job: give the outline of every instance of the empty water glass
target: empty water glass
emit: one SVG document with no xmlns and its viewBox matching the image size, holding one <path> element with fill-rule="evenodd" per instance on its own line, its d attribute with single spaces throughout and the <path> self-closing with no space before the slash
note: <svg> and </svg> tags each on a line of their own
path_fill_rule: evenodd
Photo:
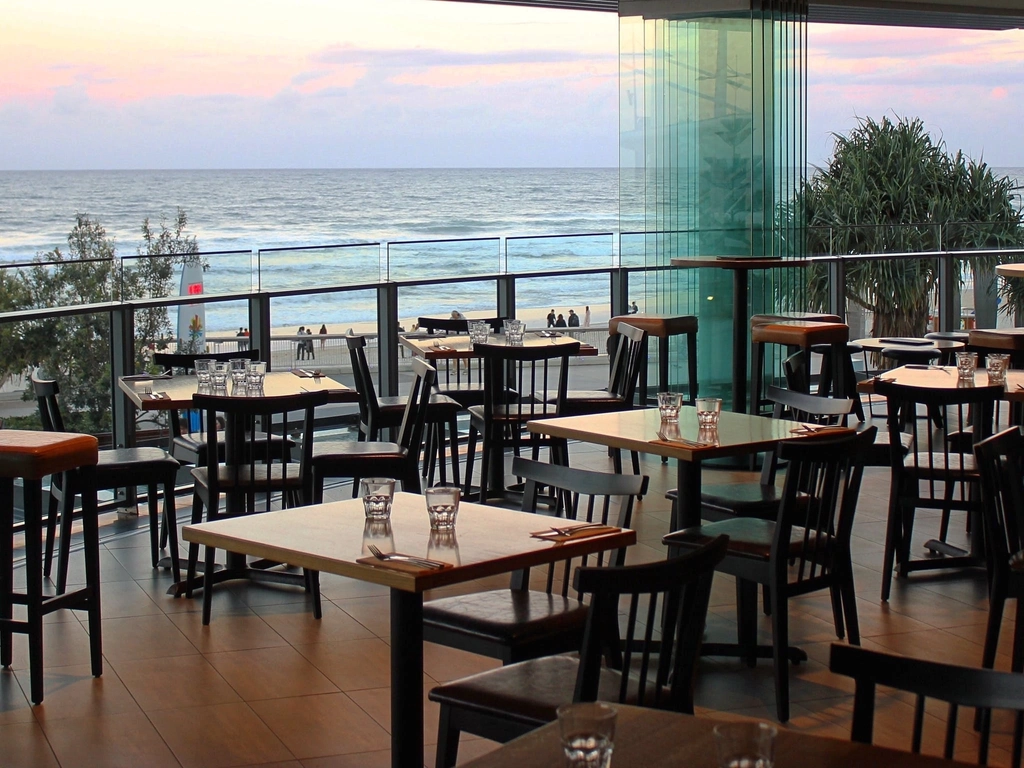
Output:
<svg viewBox="0 0 1024 768">
<path fill-rule="evenodd" d="M 956 353 L 958 375 L 960 379 L 969 379 L 973 381 L 977 367 L 977 353 L 973 352 L 961 351 Z"/>
<path fill-rule="evenodd" d="M 195 368 L 198 384 L 198 392 L 205 393 L 209 392 L 211 384 L 211 371 L 214 361 L 211 359 L 197 359 L 195 362 Z"/>
<path fill-rule="evenodd" d="M 460 498 L 460 488 L 453 486 L 438 486 L 425 489 L 424 493 L 431 530 L 445 530 L 454 529 L 459 508 Z"/>
<path fill-rule="evenodd" d="M 229 360 L 230 371 L 232 380 L 236 385 L 245 383 L 246 373 L 250 360 L 246 358 L 237 358 Z"/>
<path fill-rule="evenodd" d="M 609 705 L 597 702 L 586 702 L 565 705 L 558 707 L 557 714 L 561 735 L 561 739 L 567 768 L 609 768 L 613 751 L 617 710 Z"/>
<path fill-rule="evenodd" d="M 490 330 L 490 325 L 485 322 L 473 322 L 469 324 L 469 337 L 472 344 L 480 343 L 483 344 L 488 342 Z"/>
<path fill-rule="evenodd" d="M 252 361 L 247 365 L 246 380 L 246 394 L 249 396 L 263 396 L 263 391 L 264 381 L 266 373 L 266 362 L 262 361 Z"/>
<path fill-rule="evenodd" d="M 681 393 L 660 392 L 657 394 L 660 417 L 663 422 L 677 422 L 680 408 L 681 408 Z"/>
<path fill-rule="evenodd" d="M 768 723 L 760 722 L 736 722 L 720 724 L 713 729 L 719 768 L 773 768 L 777 729 Z"/>
<path fill-rule="evenodd" d="M 229 363 L 221 361 L 216 361 L 211 365 L 210 372 L 212 390 L 214 394 L 227 394 L 227 383 L 229 375 Z"/>
<path fill-rule="evenodd" d="M 695 402 L 699 427 L 706 428 L 713 428 L 717 429 L 723 402 L 721 398 L 697 398 Z"/>
<path fill-rule="evenodd" d="M 507 345 L 514 346 L 522 346 L 526 327 L 525 322 L 517 319 L 509 319 L 504 321 L 505 340 Z"/>
<path fill-rule="evenodd" d="M 1005 384 L 1006 376 L 1009 360 L 1009 354 L 1003 353 L 991 353 L 986 355 L 986 365 L 988 376 L 989 384 L 994 385 L 1000 385 Z"/>
<path fill-rule="evenodd" d="M 386 520 L 390 518 L 395 485 L 395 480 L 390 478 L 362 478 L 360 487 L 364 508 L 365 518 L 372 520 Z"/>
</svg>

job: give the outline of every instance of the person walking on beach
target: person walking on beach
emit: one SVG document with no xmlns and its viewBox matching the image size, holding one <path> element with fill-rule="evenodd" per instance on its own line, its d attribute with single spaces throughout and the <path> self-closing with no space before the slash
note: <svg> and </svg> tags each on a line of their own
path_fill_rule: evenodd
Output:
<svg viewBox="0 0 1024 768">
<path fill-rule="evenodd" d="M 629 314 L 637 314 L 639 310 L 637 304 L 634 300 L 631 304 L 629 310 Z"/>
<path fill-rule="evenodd" d="M 327 329 L 326 324 L 322 324 L 321 328 L 319 333 L 322 337 L 320 341 L 320 347 L 322 351 L 325 346 L 326 338 L 325 338 L 328 333 Z"/>
<path fill-rule="evenodd" d="M 566 327 L 567 325 L 566 321 L 561 313 L 559 313 L 553 327 Z"/>
<path fill-rule="evenodd" d="M 591 311 L 589 306 L 586 306 L 583 318 L 583 327 L 589 327 L 591 323 Z"/>
<path fill-rule="evenodd" d="M 310 338 L 305 341 L 306 347 L 306 351 L 310 359 L 315 360 L 315 352 L 313 342 L 311 338 Z M 313 332 L 312 332 L 311 327 L 306 329 L 305 333 L 307 337 L 311 337 Z"/>
<path fill-rule="evenodd" d="M 300 326 L 296 334 L 298 338 L 296 346 L 296 356 L 299 361 L 304 360 L 306 351 L 305 346 L 305 340 L 303 339 L 305 328 L 304 326 Z"/>
<path fill-rule="evenodd" d="M 238 332 L 236 335 L 238 347 L 240 351 L 248 350 L 248 339 L 243 327 L 240 327 Z"/>
<path fill-rule="evenodd" d="M 554 327 L 556 319 L 556 315 L 553 307 L 546 317 L 547 323 L 547 327 Z"/>
<path fill-rule="evenodd" d="M 570 309 L 567 323 L 568 327 L 580 327 L 580 319 L 578 315 L 574 312 L 574 309 Z"/>
</svg>

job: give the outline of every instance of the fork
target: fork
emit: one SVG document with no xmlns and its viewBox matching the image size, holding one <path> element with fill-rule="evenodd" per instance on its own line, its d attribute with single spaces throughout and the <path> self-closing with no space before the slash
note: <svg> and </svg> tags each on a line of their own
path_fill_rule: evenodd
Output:
<svg viewBox="0 0 1024 768">
<path fill-rule="evenodd" d="M 374 557 L 385 562 L 391 560 L 409 563 L 431 569 L 440 569 L 446 565 L 436 561 L 408 556 L 395 553 L 383 553 L 377 546 L 370 544 L 368 548 Z"/>
<path fill-rule="evenodd" d="M 589 523 L 565 527 L 559 527 L 551 526 L 550 530 L 557 535 L 566 536 L 570 536 L 574 533 L 582 530 L 586 530 L 596 528 L 607 527 L 604 523 L 593 522 Z"/>
</svg>

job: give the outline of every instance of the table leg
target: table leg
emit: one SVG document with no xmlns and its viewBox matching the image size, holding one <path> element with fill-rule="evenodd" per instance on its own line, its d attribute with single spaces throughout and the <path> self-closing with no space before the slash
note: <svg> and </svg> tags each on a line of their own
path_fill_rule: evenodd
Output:
<svg viewBox="0 0 1024 768">
<path fill-rule="evenodd" d="M 701 509 L 701 463 L 699 459 L 688 461 L 677 459 L 677 501 L 674 511 L 674 515 L 670 525 L 670 532 L 693 526 L 699 525 L 701 521 L 700 513 Z"/>
<path fill-rule="evenodd" d="M 733 411 L 737 413 L 746 413 L 747 387 L 747 348 L 748 344 L 747 319 L 749 272 L 745 269 L 733 269 L 733 372 L 732 383 Z"/>
<path fill-rule="evenodd" d="M 423 765 L 423 601 L 421 593 L 409 592 L 392 588 L 391 594 L 391 732 L 392 768 L 418 768 Z"/>
</svg>

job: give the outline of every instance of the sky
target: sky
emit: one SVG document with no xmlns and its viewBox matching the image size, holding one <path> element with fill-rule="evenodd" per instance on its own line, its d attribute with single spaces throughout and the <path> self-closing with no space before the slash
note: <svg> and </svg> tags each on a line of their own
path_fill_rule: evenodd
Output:
<svg viewBox="0 0 1024 768">
<path fill-rule="evenodd" d="M 618 164 L 618 21 L 615 15 L 419 0 L 177 0 L 174 4 L 117 0 L 5 0 L 0 35 L 0 170 L 176 168 L 478 167 L 614 166 Z M 1024 166 L 1024 144 L 1019 140 L 1024 84 L 1024 34 L 812 25 L 809 32 L 808 160 L 823 165 L 832 149 L 831 133 L 848 131 L 859 117 L 917 116 L 950 146 L 998 167 Z"/>
</svg>

